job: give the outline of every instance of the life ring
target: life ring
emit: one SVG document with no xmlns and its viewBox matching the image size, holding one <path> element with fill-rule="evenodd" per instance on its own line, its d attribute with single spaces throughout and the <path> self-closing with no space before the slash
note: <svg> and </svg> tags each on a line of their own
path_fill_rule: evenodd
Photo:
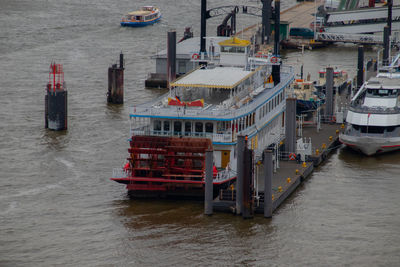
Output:
<svg viewBox="0 0 400 267">
<path fill-rule="evenodd" d="M 295 153 L 290 153 L 289 155 L 289 159 L 292 160 L 296 160 L 296 156 Z"/>
<path fill-rule="evenodd" d="M 192 59 L 196 60 L 200 58 L 200 55 L 196 53 L 195 52 L 192 56 Z"/>
<path fill-rule="evenodd" d="M 277 63 L 278 62 L 278 58 L 276 57 L 272 57 L 270 61 L 272 62 L 270 63 Z"/>
</svg>

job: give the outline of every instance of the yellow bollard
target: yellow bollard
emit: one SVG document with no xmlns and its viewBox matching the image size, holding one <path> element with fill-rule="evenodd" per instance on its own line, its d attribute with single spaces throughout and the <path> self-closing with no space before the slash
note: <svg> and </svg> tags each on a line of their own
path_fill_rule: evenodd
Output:
<svg viewBox="0 0 400 267">
<path fill-rule="evenodd" d="M 287 183 L 291 184 L 289 183 L 291 183 L 291 178 L 289 176 L 287 179 Z"/>
<path fill-rule="evenodd" d="M 332 141 L 333 137 L 331 136 L 329 136 L 329 141 Z"/>
<path fill-rule="evenodd" d="M 298 173 L 299 175 L 299 170 L 297 168 L 295 171 L 296 176 Z"/>
<path fill-rule="evenodd" d="M 315 153 L 318 157 L 319 153 L 319 151 L 320 150 L 316 149 Z"/>
<path fill-rule="evenodd" d="M 307 167 L 306 162 L 303 162 L 302 165 L 304 168 Z"/>
<path fill-rule="evenodd" d="M 259 161 L 258 160 L 257 165 L 261 165 L 261 161 Z"/>
<path fill-rule="evenodd" d="M 345 127 L 345 125 L 343 124 L 341 124 L 341 129 L 344 129 Z"/>
<path fill-rule="evenodd" d="M 322 149 L 325 149 L 326 148 L 326 144 L 324 142 L 322 145 Z"/>
<path fill-rule="evenodd" d="M 282 187 L 280 185 L 278 188 L 278 192 L 282 192 Z"/>
<path fill-rule="evenodd" d="M 274 200 L 274 194 L 272 194 L 272 200 Z"/>
<path fill-rule="evenodd" d="M 337 134 L 339 134 L 339 130 L 337 128 L 336 133 Z"/>
</svg>

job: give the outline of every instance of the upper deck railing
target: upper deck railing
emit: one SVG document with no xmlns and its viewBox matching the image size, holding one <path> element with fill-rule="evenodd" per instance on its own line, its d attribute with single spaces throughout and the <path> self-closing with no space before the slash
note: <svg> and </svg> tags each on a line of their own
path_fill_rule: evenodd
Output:
<svg viewBox="0 0 400 267">
<path fill-rule="evenodd" d="M 259 106 L 266 102 L 271 97 L 272 97 L 290 84 L 294 78 L 293 68 L 290 66 L 281 66 L 281 81 L 278 86 L 271 89 L 267 89 L 263 92 L 255 97 L 254 99 L 236 110 L 229 107 L 224 107 L 221 105 L 210 105 L 200 109 L 198 108 L 188 108 L 176 106 L 172 107 L 157 107 L 153 105 L 159 102 L 169 94 L 164 95 L 155 100 L 150 103 L 142 104 L 138 106 L 130 106 L 130 117 L 144 117 L 177 118 L 175 117 L 184 118 L 209 119 L 226 121 L 252 113 Z"/>
</svg>

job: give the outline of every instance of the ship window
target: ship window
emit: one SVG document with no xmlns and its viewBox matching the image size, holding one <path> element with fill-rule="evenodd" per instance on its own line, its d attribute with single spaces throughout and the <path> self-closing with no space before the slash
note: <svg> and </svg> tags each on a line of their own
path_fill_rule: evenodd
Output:
<svg viewBox="0 0 400 267">
<path fill-rule="evenodd" d="M 198 133 L 202 133 L 203 131 L 203 123 L 201 122 L 196 122 L 195 125 L 195 132 Z"/>
<path fill-rule="evenodd" d="M 393 132 L 394 131 L 396 127 L 394 126 L 390 126 L 386 128 L 386 131 L 389 132 Z"/>
<path fill-rule="evenodd" d="M 217 133 L 221 134 L 224 133 L 229 126 L 226 124 L 225 126 L 225 122 L 221 121 L 222 122 L 217 122 Z"/>
<path fill-rule="evenodd" d="M 319 76 L 320 78 L 324 78 L 324 73 L 320 73 Z"/>
<path fill-rule="evenodd" d="M 377 126 L 361 126 L 361 132 L 364 133 L 373 133 L 380 134 L 384 133 L 384 131 L 385 127 Z"/>
<path fill-rule="evenodd" d="M 161 131 L 161 121 L 159 120 L 155 120 L 154 123 L 154 131 Z"/>
<path fill-rule="evenodd" d="M 179 121 L 174 121 L 174 134 L 177 135 L 181 134 L 182 132 L 182 123 Z"/>
<path fill-rule="evenodd" d="M 185 122 L 185 135 L 190 135 L 191 131 L 191 125 L 192 127 L 191 122 Z"/>
<path fill-rule="evenodd" d="M 179 61 L 178 64 L 178 70 L 179 74 L 184 74 L 186 71 L 186 63 L 183 61 Z"/>
<path fill-rule="evenodd" d="M 164 126 L 163 124 L 164 128 L 164 132 L 169 132 L 170 130 L 170 122 L 169 121 L 165 121 L 163 122 Z"/>
<path fill-rule="evenodd" d="M 304 85 L 304 89 L 310 89 L 310 85 L 306 84 Z"/>
<path fill-rule="evenodd" d="M 209 133 L 213 133 L 213 123 L 209 122 L 208 122 L 206 123 L 205 124 L 205 132 Z"/>
</svg>

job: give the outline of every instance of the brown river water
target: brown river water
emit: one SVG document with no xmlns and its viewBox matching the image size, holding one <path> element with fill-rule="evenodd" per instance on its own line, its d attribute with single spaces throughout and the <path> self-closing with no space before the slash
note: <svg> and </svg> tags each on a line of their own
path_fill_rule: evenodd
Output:
<svg viewBox="0 0 400 267">
<path fill-rule="evenodd" d="M 168 30 L 174 27 L 180 40 L 186 26 L 193 26 L 195 37 L 199 35 L 200 1 L 168 0 L 143 1 L 79 0 L 0 0 L 0 266 L 271 266 L 400 266 L 400 187 L 399 152 L 372 157 L 366 157 L 345 148 L 339 148 L 312 175 L 274 214 L 273 219 L 264 219 L 260 214 L 250 221 L 228 214 L 219 213 L 209 217 L 203 215 L 203 203 L 190 201 L 130 200 L 123 185 L 109 181 L 113 168 L 122 166 L 127 156 L 129 132 L 129 105 L 149 100 L 161 94 L 158 90 L 144 89 L 144 83 L 147 73 L 155 70 L 154 62 L 149 59 L 157 50 L 164 49 Z M 44 129 L 44 98 L 49 66 L 53 59 L 64 65 L 65 78 L 69 92 L 69 129 L 65 132 L 52 132 Z M 303 56 L 296 50 L 283 53 L 285 61 L 298 67 L 304 62 L 305 70 L 316 80 L 319 68 L 328 64 L 341 67 L 354 76 L 358 48 L 352 44 L 304 52 Z M 125 104 L 120 106 L 106 105 L 107 67 L 117 61 L 122 49 L 126 59 L 125 82 Z M 164 14 L 161 23 L 143 28 L 120 28 L 119 21 L 124 13 L 146 4 L 158 5 Z M 238 30 L 258 22 L 258 18 L 243 15 L 238 18 Z M 239 3 L 256 6 L 257 1 L 210 1 L 209 7 Z M 209 20 L 208 35 L 214 35 L 222 17 Z M 292 6 L 296 2 L 282 0 L 282 9 Z M 375 55 L 376 50 L 370 49 L 365 56 Z"/>
</svg>

